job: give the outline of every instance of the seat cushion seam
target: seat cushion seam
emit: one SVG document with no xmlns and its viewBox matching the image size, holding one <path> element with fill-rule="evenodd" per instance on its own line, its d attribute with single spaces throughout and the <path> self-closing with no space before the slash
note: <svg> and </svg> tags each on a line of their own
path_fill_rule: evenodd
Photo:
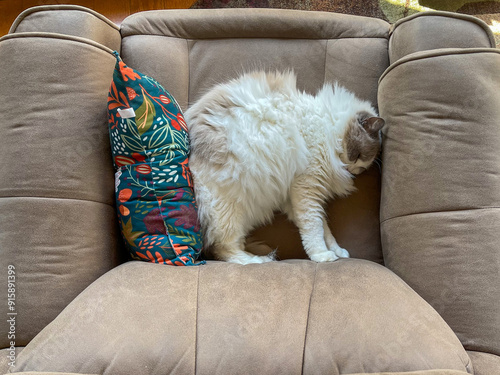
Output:
<svg viewBox="0 0 500 375">
<path fill-rule="evenodd" d="M 313 296 L 315 290 L 317 273 L 319 263 L 316 263 L 315 268 L 312 287 L 311 289 L 311 293 L 309 301 L 309 303 L 307 311 L 306 324 L 304 336 L 303 352 L 302 365 L 302 369 L 301 373 L 303 374 L 304 372 L 305 360 L 307 337 L 309 325 L 309 321 L 311 309 L 311 305 Z"/>
<path fill-rule="evenodd" d="M 385 219 L 380 222 L 380 225 L 392 220 L 405 217 L 421 215 L 430 214 L 448 213 L 453 212 L 475 211 L 484 210 L 493 210 L 500 209 L 500 207 L 494 206 L 490 207 L 486 207 L 468 208 L 452 210 L 452 209 L 445 210 L 431 211 L 425 211 L 399 215 Z"/>
<path fill-rule="evenodd" d="M 76 198 L 62 197 L 57 197 L 37 196 L 0 196 L 0 199 L 6 198 L 7 199 L 41 199 L 62 200 L 70 200 L 83 202 L 87 202 L 101 204 L 112 207 L 112 208 L 116 207 L 114 203 L 108 203 L 100 201 L 89 199 Z"/>
</svg>

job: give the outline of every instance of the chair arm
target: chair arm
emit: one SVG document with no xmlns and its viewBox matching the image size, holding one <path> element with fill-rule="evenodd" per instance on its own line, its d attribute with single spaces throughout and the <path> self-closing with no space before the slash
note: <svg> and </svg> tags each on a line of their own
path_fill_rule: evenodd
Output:
<svg viewBox="0 0 500 375">
<path fill-rule="evenodd" d="M 38 6 L 30 8 L 24 11 L 17 17 L 8 33 L 31 32 L 45 32 L 76 36 L 92 40 L 114 50 L 120 51 L 121 41 L 121 37 L 119 27 L 107 18 L 92 10 L 81 6 L 71 5 L 51 5 L 47 6 Z"/>
<path fill-rule="evenodd" d="M 486 23 L 479 19 L 468 15 L 446 12 L 434 12 L 428 12 L 418 13 L 414 15 L 403 19 L 394 24 L 390 34 L 389 51 L 390 63 L 393 63 L 402 58 L 415 52 L 444 48 L 486 48 L 495 47 L 495 40 L 492 32 Z"/>
<path fill-rule="evenodd" d="M 400 276 L 438 311 L 457 334 L 466 349 L 500 354 L 500 194 L 500 50 L 492 48 L 442 48 L 416 52 L 401 57 L 404 46 L 396 47 L 393 39 L 393 50 L 398 49 L 398 58 L 381 77 L 378 95 L 379 109 L 386 122 L 384 133 L 381 211 L 381 233 L 385 264 Z M 480 35 L 470 31 L 471 38 L 481 45 Z M 482 44 L 488 43 L 488 33 L 483 32 Z M 421 27 L 412 32 L 428 33 L 427 29 Z M 420 49 L 425 47 L 423 42 L 410 49 Z M 452 27 L 448 32 L 457 31 Z M 442 38 L 437 32 L 436 39 Z"/>
</svg>

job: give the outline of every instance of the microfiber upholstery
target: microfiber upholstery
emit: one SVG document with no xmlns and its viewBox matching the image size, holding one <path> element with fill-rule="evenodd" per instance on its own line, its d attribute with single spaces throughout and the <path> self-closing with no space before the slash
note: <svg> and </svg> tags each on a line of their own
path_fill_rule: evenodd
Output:
<svg viewBox="0 0 500 375">
<path fill-rule="evenodd" d="M 429 12 L 409 17 L 395 24 L 389 43 L 390 67 L 382 76 L 379 83 L 379 110 L 385 119 L 381 208 L 381 230 L 385 264 L 400 276 L 438 311 L 457 334 L 465 348 L 470 351 L 474 367 L 480 375 L 494 373 L 487 369 L 500 368 L 500 291 L 497 287 L 500 283 L 500 155 L 498 146 L 500 142 L 500 94 L 500 51 L 496 49 L 492 33 L 485 23 L 473 17 L 443 12 Z"/>
<path fill-rule="evenodd" d="M 381 79 L 379 89 L 380 114 L 385 118 L 381 215 L 381 232 L 386 266 L 398 274 L 442 315 L 461 340 L 466 349 L 500 355 L 500 349 L 500 216 L 500 105 L 500 50 L 490 49 L 439 49 L 414 53 L 396 61 Z"/>
<path fill-rule="evenodd" d="M 489 375 L 498 373 L 500 370 L 500 356 L 488 353 L 483 352 L 467 351 L 468 354 L 471 360 L 474 370 L 474 375 Z"/>
<path fill-rule="evenodd" d="M 173 265 L 194 265 L 202 247 L 201 229 L 198 219 L 192 179 L 188 164 L 189 142 L 187 127 L 181 110 L 172 95 L 155 80 L 125 65 L 116 52 L 116 63 L 108 98 L 108 112 L 110 137 L 115 168 L 115 192 L 121 231 L 131 255 L 134 259 Z"/>
<path fill-rule="evenodd" d="M 84 38 L 95 42 L 112 50 L 120 50 L 121 44 L 121 39 L 119 27 L 108 19 L 91 9 L 75 5 L 68 5 L 62 4 L 60 5 L 37 6 L 29 8 L 24 11 L 18 16 L 10 29 L 9 33 L 43 32 L 57 34 L 67 35 Z"/>
<path fill-rule="evenodd" d="M 336 262 L 320 264 L 305 260 L 294 260 L 246 266 L 222 262 L 210 262 L 200 267 L 170 267 L 144 262 L 129 262 L 117 267 L 99 279 L 78 297 L 20 353 L 17 359 L 16 371 L 40 371 L 123 374 L 153 374 L 159 372 L 170 374 L 338 374 L 420 371 L 414 375 L 427 375 L 424 370 L 441 370 L 429 374 L 450 375 L 471 373 L 469 358 L 456 336 L 438 314 L 397 276 L 386 268 L 366 260 L 345 259 Z M 184 293 L 178 293 L 180 284 Z"/>
<path fill-rule="evenodd" d="M 116 224 L 113 191 L 113 168 L 110 162 L 110 147 L 107 127 L 106 100 L 115 61 L 111 50 L 83 38 L 55 34 L 30 32 L 10 34 L 0 39 L 0 133 L 0 147 L 2 154 L 0 165 L 0 251 L 2 258 L 0 277 L 7 281 L 7 264 L 16 266 L 16 346 L 24 346 L 65 308 L 80 292 L 101 275 L 119 263 L 119 231 Z M 10 341 L 7 335 L 0 335 L 0 347 L 10 347 Z M 1 319 L 0 332 L 9 332 L 8 319 Z M 1 303 L 0 310 L 1 316 L 7 316 L 8 303 Z"/>
<path fill-rule="evenodd" d="M 427 12 L 417 13 L 409 17 L 404 18 L 395 23 L 392 30 L 389 45 L 389 55 L 391 64 L 404 57 L 413 53 L 421 51 L 428 51 L 443 48 L 491 48 L 496 46 L 495 40 L 492 32 L 488 25 L 480 19 L 467 15 L 454 13 L 433 11 Z"/>
</svg>

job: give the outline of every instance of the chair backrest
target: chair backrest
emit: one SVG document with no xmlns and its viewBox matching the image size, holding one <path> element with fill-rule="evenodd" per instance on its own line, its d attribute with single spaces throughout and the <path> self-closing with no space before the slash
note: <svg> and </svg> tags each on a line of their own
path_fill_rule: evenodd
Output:
<svg viewBox="0 0 500 375">
<path fill-rule="evenodd" d="M 388 46 L 389 24 L 381 20 L 329 13 L 265 9 L 226 9 L 222 10 L 171 10 L 142 12 L 133 15 L 124 20 L 121 26 L 122 40 L 122 57 L 127 64 L 155 78 L 173 94 L 184 110 L 214 85 L 234 78 L 243 72 L 261 69 L 270 71 L 291 69 L 296 72 L 299 88 L 313 94 L 326 82 L 338 82 L 362 98 L 376 104 L 378 78 L 388 66 Z M 356 179 L 358 192 L 345 199 L 333 201 L 328 206 L 332 229 L 340 245 L 348 249 L 352 256 L 382 263 L 379 227 L 380 172 L 376 166 Z M 252 235 L 255 239 L 264 241 L 273 248 L 278 248 L 278 255 L 281 259 L 306 257 L 296 228 L 282 216 L 278 215 L 272 224 L 256 230 Z"/>
</svg>

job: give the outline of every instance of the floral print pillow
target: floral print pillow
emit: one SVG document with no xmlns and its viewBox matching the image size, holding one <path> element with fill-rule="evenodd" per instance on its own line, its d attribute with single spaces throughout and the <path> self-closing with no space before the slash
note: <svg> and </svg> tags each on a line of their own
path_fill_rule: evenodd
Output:
<svg viewBox="0 0 500 375">
<path fill-rule="evenodd" d="M 114 165 L 116 169 L 115 180 L 115 194 L 121 231 L 127 246 L 133 259 L 172 265 L 194 265 L 201 252 L 202 240 L 193 190 L 193 183 L 188 165 L 189 145 L 188 131 L 180 107 L 170 93 L 163 88 L 157 81 L 125 65 L 116 51 L 116 63 L 108 98 L 109 131 Z"/>
</svg>

